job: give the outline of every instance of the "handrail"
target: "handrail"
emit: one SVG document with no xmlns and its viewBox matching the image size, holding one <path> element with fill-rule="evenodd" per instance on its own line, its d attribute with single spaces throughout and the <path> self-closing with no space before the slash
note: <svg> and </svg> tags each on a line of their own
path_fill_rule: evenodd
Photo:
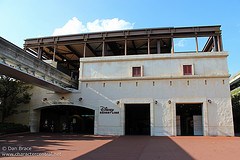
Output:
<svg viewBox="0 0 240 160">
<path fill-rule="evenodd" d="M 21 72 L 33 77 L 37 78 L 38 80 L 41 79 L 42 81 L 46 81 L 51 84 L 57 86 L 58 86 L 63 89 L 68 87 L 73 88 L 77 88 L 77 82 L 71 79 L 71 77 L 58 70 L 50 65 L 31 55 L 27 53 L 27 52 L 13 44 L 1 37 L 0 38 L 0 63 L 6 67 L 10 67 L 13 71 L 14 68 L 16 72 Z M 3 69 L 0 69 L 0 72 L 4 72 Z M 16 78 L 22 78 L 20 77 L 13 77 Z"/>
</svg>

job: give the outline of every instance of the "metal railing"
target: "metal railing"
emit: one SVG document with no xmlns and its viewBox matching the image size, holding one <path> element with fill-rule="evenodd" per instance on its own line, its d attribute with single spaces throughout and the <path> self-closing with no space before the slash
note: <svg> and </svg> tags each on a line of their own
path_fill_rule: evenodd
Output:
<svg viewBox="0 0 240 160">
<path fill-rule="evenodd" d="M 14 78 L 19 79 L 28 83 L 34 84 L 43 88 L 47 88 L 48 90 L 52 90 L 58 92 L 70 92 L 72 87 L 73 88 L 77 89 L 77 81 L 71 79 L 71 77 L 63 73 L 52 66 L 31 55 L 15 45 L 0 37 L 0 73 L 5 74 L 3 75 L 11 76 Z"/>
</svg>

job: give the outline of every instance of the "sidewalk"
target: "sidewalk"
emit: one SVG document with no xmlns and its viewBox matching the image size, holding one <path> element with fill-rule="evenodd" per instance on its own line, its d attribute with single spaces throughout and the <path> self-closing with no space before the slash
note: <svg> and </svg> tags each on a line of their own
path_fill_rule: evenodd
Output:
<svg viewBox="0 0 240 160">
<path fill-rule="evenodd" d="M 41 160 L 46 159 L 61 159 L 65 160 L 69 159 L 80 160 L 158 160 L 185 160 L 189 159 L 212 160 L 216 159 L 219 160 L 238 160 L 240 157 L 239 147 L 240 149 L 240 137 L 161 137 L 139 136 L 98 136 L 59 134 L 42 134 L 32 134 L 16 135 L 5 137 L 0 137 L 0 150 L 1 154 L 0 159 L 31 159 Z M 21 154 L 25 154 L 25 157 L 17 157 Z"/>
</svg>

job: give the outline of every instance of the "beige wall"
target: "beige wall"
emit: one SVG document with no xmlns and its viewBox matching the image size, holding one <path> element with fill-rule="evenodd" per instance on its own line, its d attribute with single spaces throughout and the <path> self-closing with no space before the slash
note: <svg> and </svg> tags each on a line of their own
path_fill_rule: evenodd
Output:
<svg viewBox="0 0 240 160">
<path fill-rule="evenodd" d="M 203 103 L 203 123 L 204 135 L 217 135 L 234 136 L 233 129 L 232 113 L 229 84 L 229 77 L 227 63 L 227 53 L 223 52 L 212 52 L 210 53 L 192 53 L 150 55 L 125 56 L 111 57 L 81 58 L 80 67 L 79 89 L 70 94 L 58 94 L 41 88 L 35 87 L 33 91 L 33 96 L 30 104 L 29 121 L 32 132 L 37 132 L 39 128 L 40 114 L 40 109 L 45 106 L 56 105 L 52 103 L 57 101 L 58 105 L 72 105 L 90 108 L 95 110 L 95 134 L 108 135 L 124 135 L 124 119 L 125 113 L 124 108 L 124 104 L 131 103 L 146 103 L 150 104 L 151 112 L 151 135 L 161 136 L 164 135 L 176 135 L 176 103 Z M 194 75 L 186 76 L 182 76 L 182 65 L 191 63 L 194 67 Z M 144 72 L 144 77 L 131 77 L 131 68 L 135 66 L 143 66 Z M 99 114 L 100 106 L 106 106 L 113 109 L 120 114 Z M 64 95 L 65 101 L 59 100 Z M 43 98 L 47 98 L 47 101 L 43 102 Z M 212 103 L 207 102 L 210 99 Z M 81 102 L 78 98 L 82 98 Z M 171 102 L 169 105 L 169 99 Z"/>
<path fill-rule="evenodd" d="M 107 57 L 85 58 L 81 59 L 82 67 L 80 74 L 80 80 L 89 79 L 96 79 L 131 78 L 131 67 L 138 66 L 143 66 L 144 70 L 144 78 L 155 78 L 173 77 L 182 76 L 182 65 L 191 64 L 194 66 L 194 71 L 195 75 L 204 76 L 228 76 L 228 70 L 227 63 L 226 59 L 227 55 L 225 52 L 216 53 L 208 53 L 204 52 L 199 54 L 193 53 L 186 53 L 188 54 L 180 53 L 172 55 L 168 54 L 143 55 L 121 56 Z"/>
<path fill-rule="evenodd" d="M 96 133 L 101 134 L 111 134 L 124 135 L 124 103 L 147 103 L 151 104 L 151 135 L 176 135 L 176 103 L 203 103 L 203 123 L 204 135 L 233 135 L 233 126 L 231 104 L 229 85 L 227 61 L 227 53 L 223 52 L 213 53 L 190 53 L 184 54 L 148 55 L 134 56 L 86 58 L 81 60 L 80 81 L 80 88 L 83 106 L 91 106 L 97 109 L 101 106 L 106 106 L 120 112 L 120 115 L 106 115 L 98 114 L 97 121 L 97 129 Z M 131 69 L 135 66 L 143 66 L 144 72 L 144 77 L 131 77 Z M 192 64 L 194 67 L 194 75 L 187 76 L 183 76 L 182 67 L 185 64 Z M 171 104 L 167 103 L 170 99 Z M 212 103 L 207 102 L 210 99 Z M 120 103 L 116 104 L 118 100 Z M 158 103 L 154 104 L 156 100 Z"/>
</svg>

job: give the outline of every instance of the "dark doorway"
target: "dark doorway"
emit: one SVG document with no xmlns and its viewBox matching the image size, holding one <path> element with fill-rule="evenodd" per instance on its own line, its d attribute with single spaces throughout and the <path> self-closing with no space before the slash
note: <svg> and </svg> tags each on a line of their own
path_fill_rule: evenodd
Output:
<svg viewBox="0 0 240 160">
<path fill-rule="evenodd" d="M 125 104 L 125 135 L 150 135 L 150 104 Z"/>
<path fill-rule="evenodd" d="M 202 115 L 202 104 L 176 104 L 176 119 L 177 135 L 185 136 L 202 135 L 203 135 Z"/>
<path fill-rule="evenodd" d="M 71 133 L 90 134 L 94 134 L 94 110 L 89 109 L 81 107 L 73 106 L 51 106 L 41 109 L 40 128 L 40 132 L 52 132 Z"/>
</svg>

